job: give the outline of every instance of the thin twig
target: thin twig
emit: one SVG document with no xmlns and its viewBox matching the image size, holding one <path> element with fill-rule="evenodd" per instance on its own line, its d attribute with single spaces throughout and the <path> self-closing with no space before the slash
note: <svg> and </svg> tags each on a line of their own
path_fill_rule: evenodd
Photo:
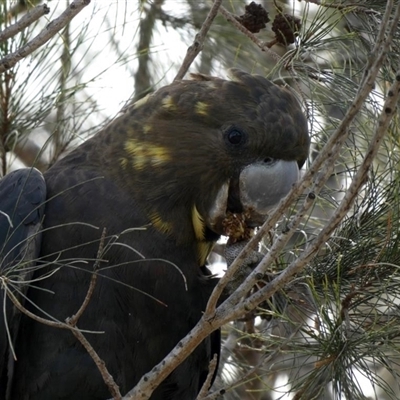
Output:
<svg viewBox="0 0 400 400">
<path fill-rule="evenodd" d="M 112 376 L 108 371 L 104 362 L 90 344 L 80 330 L 75 329 L 71 331 L 78 340 L 84 347 L 95 363 L 99 370 L 101 374 L 103 379 L 107 386 L 114 400 L 121 400 L 122 398 L 119 388 Z"/>
<path fill-rule="evenodd" d="M 80 318 L 87 307 L 93 294 L 97 279 L 98 276 L 97 273 L 104 248 L 105 239 L 106 235 L 106 228 L 104 228 L 101 236 L 98 250 L 96 260 L 93 267 L 93 271 L 91 279 L 87 293 L 83 302 L 81 306 L 77 312 L 71 317 L 66 322 L 72 326 L 75 326 Z"/>
<path fill-rule="evenodd" d="M 193 61 L 202 50 L 206 36 L 214 20 L 218 13 L 218 11 L 221 6 L 222 0 L 214 0 L 214 3 L 209 12 L 199 32 L 195 37 L 193 44 L 188 48 L 187 53 L 177 74 L 174 81 L 183 79 Z"/>
<path fill-rule="evenodd" d="M 206 380 L 205 381 L 197 397 L 197 400 L 201 400 L 205 398 L 208 395 L 209 389 L 211 385 L 218 363 L 218 358 L 217 354 L 214 354 L 213 358 L 210 362 L 209 365 L 209 369 Z"/>
<path fill-rule="evenodd" d="M 1 277 L 2 286 L 7 293 L 7 295 L 10 299 L 15 307 L 21 312 L 30 318 L 36 321 L 51 327 L 65 329 L 72 329 L 72 327 L 65 323 L 57 321 L 53 321 L 40 317 L 26 309 L 19 301 L 13 293 L 8 287 L 7 282 L 7 278 Z"/>
<path fill-rule="evenodd" d="M 81 306 L 75 315 L 69 318 L 67 318 L 65 323 L 52 321 L 38 316 L 29 311 L 23 306 L 12 292 L 12 291 L 8 289 L 7 281 L 3 276 L 1 279 L 2 286 L 16 308 L 24 314 L 36 321 L 51 327 L 56 328 L 66 329 L 70 330 L 86 350 L 93 360 L 97 367 L 114 400 L 121 400 L 122 397 L 118 386 L 109 372 L 103 360 L 102 360 L 83 334 L 84 331 L 79 329 L 76 325 L 79 319 L 87 307 L 92 296 L 97 279 L 97 272 L 101 258 L 103 252 L 106 234 L 106 229 L 103 229 L 96 260 L 94 264 L 94 269 L 86 296 Z"/>
<path fill-rule="evenodd" d="M 76 330 L 76 323 L 85 310 L 93 292 L 94 287 L 96 280 L 93 276 L 97 277 L 96 270 L 97 272 L 98 267 L 104 247 L 104 245 L 106 230 L 104 229 L 101 237 L 96 260 L 94 264 L 94 270 L 87 294 L 82 305 L 76 314 L 72 318 L 67 318 L 66 323 L 59 321 L 54 321 L 40 317 L 25 308 L 14 294 L 8 287 L 8 278 L 0 275 L 0 283 L 7 295 L 18 310 L 30 318 L 38 322 L 51 327 L 63 329 Z M 80 332 L 95 333 L 105 333 L 85 330 Z"/>
<path fill-rule="evenodd" d="M 49 13 L 51 9 L 45 4 L 39 5 L 34 8 L 30 10 L 20 19 L 15 23 L 9 26 L 0 32 L 0 43 L 14 36 L 30 25 L 36 21 L 41 17 Z"/>
<path fill-rule="evenodd" d="M 224 387 L 217 390 L 209 394 L 201 400 L 215 400 L 220 398 L 221 394 L 225 393 L 238 386 L 244 383 L 249 381 L 249 377 L 255 374 L 262 368 L 266 365 L 273 363 L 274 357 L 279 357 L 282 353 L 282 349 L 292 342 L 293 340 L 298 334 L 302 330 L 302 326 L 298 326 L 289 336 L 272 351 L 267 356 L 262 358 L 257 364 L 251 368 L 246 372 L 240 375 L 240 377 Z M 264 376 L 275 372 L 271 370 L 267 372 L 264 371 Z"/>
<path fill-rule="evenodd" d="M 105 363 L 99 356 L 90 343 L 79 329 L 73 329 L 72 332 L 74 335 L 86 350 L 93 360 L 97 367 L 101 375 L 111 394 L 115 400 L 121 400 L 122 397 L 118 386 L 106 367 Z M 101 236 L 98 250 L 95 263 L 94 264 L 91 279 L 87 293 L 83 302 L 76 314 L 71 317 L 66 319 L 66 322 L 70 327 L 75 328 L 78 321 L 87 307 L 92 297 L 97 280 L 97 272 L 103 253 L 106 234 L 106 228 L 104 228 Z"/>
<path fill-rule="evenodd" d="M 62 29 L 85 7 L 90 3 L 90 0 L 75 0 L 70 5 L 60 16 L 49 23 L 35 38 L 31 40 L 16 52 L 9 54 L 0 60 L 0 73 L 2 73 L 16 65 L 21 60 L 42 46 L 54 36 Z"/>
</svg>

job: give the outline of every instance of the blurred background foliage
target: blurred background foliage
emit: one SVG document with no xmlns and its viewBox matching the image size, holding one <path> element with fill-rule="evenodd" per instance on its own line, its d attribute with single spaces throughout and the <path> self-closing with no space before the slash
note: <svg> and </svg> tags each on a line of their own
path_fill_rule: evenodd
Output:
<svg viewBox="0 0 400 400">
<path fill-rule="evenodd" d="M 220 374 L 214 386 L 226 389 L 225 399 L 263 400 L 286 399 L 400 399 L 400 339 L 399 230 L 400 226 L 399 173 L 399 122 L 396 114 L 382 144 L 374 165 L 353 209 L 303 273 L 256 312 L 224 327 Z M 190 45 L 203 23 L 212 4 L 206 0 L 92 1 L 69 25 L 46 44 L 0 76 L 0 176 L 22 166 L 34 166 L 44 171 L 67 152 L 108 123 L 125 105 L 172 81 Z M 368 57 L 376 40 L 387 2 L 379 0 L 295 0 L 277 1 L 257 0 L 271 20 L 256 35 L 271 51 L 263 51 L 221 15 L 217 16 L 206 38 L 203 49 L 189 71 L 225 76 L 228 68 L 236 67 L 265 76 L 296 91 L 308 116 L 312 143 L 311 162 L 338 125 L 355 96 L 363 76 Z M 400 29 L 395 36 L 374 88 L 349 130 L 350 134 L 335 170 L 308 216 L 286 250 L 276 262 L 271 274 L 277 273 L 294 260 L 325 224 L 345 193 L 349 181 L 359 167 L 376 125 L 385 94 L 400 65 Z M 0 59 L 18 50 L 66 8 L 69 1 L 48 1 L 50 13 L 11 38 L 0 42 Z M 0 0 L 0 31 L 14 23 L 40 2 L 36 0 Z M 283 15 L 285 19 L 298 18 L 294 43 L 274 44 L 278 35 L 271 29 L 275 20 Z M 240 19 L 249 3 L 241 0 L 225 0 L 222 6 Z M 265 252 L 290 219 L 290 211 L 262 245 Z M 215 252 L 210 261 L 221 264 L 222 260 Z"/>
</svg>

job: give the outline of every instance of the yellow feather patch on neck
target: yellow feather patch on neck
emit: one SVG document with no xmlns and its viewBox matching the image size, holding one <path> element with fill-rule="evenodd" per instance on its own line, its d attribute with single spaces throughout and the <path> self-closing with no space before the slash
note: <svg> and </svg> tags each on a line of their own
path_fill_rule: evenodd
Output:
<svg viewBox="0 0 400 400">
<path fill-rule="evenodd" d="M 173 225 L 169 222 L 168 221 L 164 221 L 161 217 L 157 212 L 154 212 L 149 216 L 152 224 L 157 230 L 165 234 L 169 234 L 171 233 L 173 229 Z"/>
<path fill-rule="evenodd" d="M 201 266 L 205 265 L 207 259 L 215 243 L 213 242 L 206 241 L 205 236 L 205 232 L 206 226 L 203 218 L 198 211 L 196 206 L 194 205 L 192 209 L 192 223 L 196 239 L 197 239 L 197 256 L 200 267 Z"/>
<path fill-rule="evenodd" d="M 198 254 L 198 261 L 200 266 L 204 266 L 206 263 L 207 259 L 213 248 L 215 244 L 214 242 L 208 242 L 202 241 L 204 242 L 198 242 L 197 248 Z"/>
<path fill-rule="evenodd" d="M 205 225 L 203 217 L 200 214 L 197 209 L 195 205 L 194 204 L 192 211 L 192 223 L 195 234 L 196 239 L 199 241 L 203 241 L 205 238 Z"/>
</svg>

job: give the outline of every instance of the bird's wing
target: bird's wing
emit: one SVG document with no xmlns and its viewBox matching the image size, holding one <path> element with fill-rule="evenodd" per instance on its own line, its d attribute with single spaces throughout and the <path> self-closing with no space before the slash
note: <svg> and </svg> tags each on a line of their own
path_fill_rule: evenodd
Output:
<svg viewBox="0 0 400 400">
<path fill-rule="evenodd" d="M 40 249 L 41 237 L 41 228 L 44 212 L 46 193 L 46 185 L 42 174 L 34 168 L 27 168 L 12 172 L 0 180 L 0 310 L 0 400 L 6 397 L 6 389 L 12 378 L 12 374 L 14 359 L 12 346 L 15 341 L 20 320 L 20 313 L 15 307 L 9 298 L 8 293 L 13 293 L 20 303 L 24 305 L 24 298 L 29 281 L 32 276 Z"/>
</svg>

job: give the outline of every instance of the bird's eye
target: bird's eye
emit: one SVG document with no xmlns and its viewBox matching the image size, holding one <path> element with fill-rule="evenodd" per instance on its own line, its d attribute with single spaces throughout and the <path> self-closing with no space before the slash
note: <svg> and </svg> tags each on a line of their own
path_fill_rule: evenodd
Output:
<svg viewBox="0 0 400 400">
<path fill-rule="evenodd" d="M 245 140 L 245 133 L 239 129 L 235 127 L 233 127 L 229 129 L 226 134 L 226 137 L 229 143 L 236 146 L 237 145 L 243 144 Z"/>
<path fill-rule="evenodd" d="M 270 157 L 266 157 L 263 161 L 265 164 L 270 165 L 274 164 L 276 161 L 276 159 Z"/>
</svg>

